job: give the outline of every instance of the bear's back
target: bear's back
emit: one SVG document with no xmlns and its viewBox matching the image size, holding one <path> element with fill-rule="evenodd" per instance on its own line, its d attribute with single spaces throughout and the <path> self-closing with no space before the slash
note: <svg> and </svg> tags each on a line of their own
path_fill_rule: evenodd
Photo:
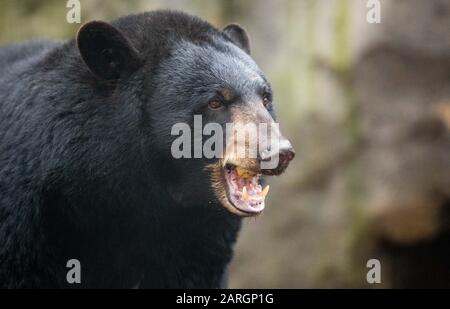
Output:
<svg viewBox="0 0 450 309">
<path fill-rule="evenodd" d="M 29 41 L 0 47 L 0 66 L 2 69 L 0 72 L 0 76 L 4 77 L 5 74 L 9 74 L 13 71 L 15 66 L 19 63 L 28 61 L 30 59 L 43 54 L 51 50 L 60 44 L 56 42 L 46 41 Z"/>
</svg>

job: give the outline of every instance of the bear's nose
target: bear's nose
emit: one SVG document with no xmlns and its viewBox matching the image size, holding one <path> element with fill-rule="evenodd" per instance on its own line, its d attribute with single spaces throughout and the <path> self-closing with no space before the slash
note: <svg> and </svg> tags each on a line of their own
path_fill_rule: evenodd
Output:
<svg viewBox="0 0 450 309">
<path fill-rule="evenodd" d="M 292 146 L 291 146 L 287 148 L 280 149 L 279 158 L 279 167 L 280 167 L 284 170 L 288 167 L 289 163 L 295 158 L 295 152 Z"/>
<path fill-rule="evenodd" d="M 280 147 L 277 149 L 271 149 L 263 154 L 261 157 L 261 162 L 278 162 L 278 165 L 272 168 L 264 170 L 264 174 L 273 175 L 277 175 L 281 174 L 286 170 L 290 163 L 295 157 L 295 151 L 292 146 L 290 142 L 286 140 L 284 140 L 280 143 Z"/>
</svg>

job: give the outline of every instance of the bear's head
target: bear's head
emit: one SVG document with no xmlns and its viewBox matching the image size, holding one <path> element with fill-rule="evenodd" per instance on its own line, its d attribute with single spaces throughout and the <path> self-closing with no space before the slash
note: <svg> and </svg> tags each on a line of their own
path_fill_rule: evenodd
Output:
<svg viewBox="0 0 450 309">
<path fill-rule="evenodd" d="M 160 12 L 125 18 L 111 24 L 96 21 L 85 24 L 79 31 L 77 42 L 79 51 L 85 64 L 98 81 L 112 87 L 112 91 L 118 88 L 129 92 L 127 97 L 142 114 L 142 126 L 136 134 L 141 136 L 143 161 L 146 155 L 152 158 L 150 169 L 157 175 L 165 194 L 169 194 L 174 204 L 184 207 L 204 206 L 225 209 L 241 217 L 255 216 L 263 212 L 269 188 L 262 185 L 262 177 L 282 174 L 295 155 L 290 143 L 281 133 L 275 121 L 272 87 L 251 56 L 250 41 L 246 31 L 240 25 L 232 24 L 220 31 L 200 19 L 176 12 Z"/>
</svg>

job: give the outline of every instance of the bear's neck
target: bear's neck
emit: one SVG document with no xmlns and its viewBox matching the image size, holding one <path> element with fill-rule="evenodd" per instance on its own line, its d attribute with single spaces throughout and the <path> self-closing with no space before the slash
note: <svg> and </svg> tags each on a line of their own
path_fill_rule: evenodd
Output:
<svg viewBox="0 0 450 309">
<path fill-rule="evenodd" d="M 50 217 L 51 227 L 44 232 L 49 236 L 50 247 L 59 249 L 56 261 L 63 266 L 70 259 L 76 258 L 81 261 L 84 268 L 84 283 L 88 286 L 95 287 L 106 281 L 112 287 L 133 287 L 139 282 L 141 287 L 155 287 L 184 288 L 191 283 L 193 288 L 200 287 L 207 288 L 220 286 L 224 270 L 231 261 L 234 247 L 241 225 L 241 219 L 228 212 L 220 205 L 212 205 L 193 207 L 182 207 L 175 205 L 162 205 L 160 195 L 157 204 L 135 206 L 139 208 L 146 208 L 157 210 L 135 217 L 128 215 L 105 217 L 94 224 L 85 224 L 81 227 Z M 103 210 L 109 206 L 100 204 L 96 206 Z"/>
</svg>

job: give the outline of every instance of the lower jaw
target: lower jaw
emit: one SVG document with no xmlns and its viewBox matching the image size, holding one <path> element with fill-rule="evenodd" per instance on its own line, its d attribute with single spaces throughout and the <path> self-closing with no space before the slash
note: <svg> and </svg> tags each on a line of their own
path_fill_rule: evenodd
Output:
<svg viewBox="0 0 450 309">
<path fill-rule="evenodd" d="M 263 210 L 256 212 L 250 212 L 243 210 L 240 209 L 232 204 L 232 202 L 228 201 L 229 206 L 225 206 L 230 212 L 240 217 L 247 218 L 252 217 L 256 217 L 262 214 L 263 212 Z"/>
<path fill-rule="evenodd" d="M 237 208 L 240 213 L 242 213 L 243 218 L 244 217 L 256 217 L 262 214 L 263 212 L 264 211 L 254 212 L 253 213 L 242 211 L 244 210 L 240 210 Z"/>
<path fill-rule="evenodd" d="M 230 194 L 227 189 L 226 191 L 227 191 L 226 197 L 227 195 L 226 207 L 229 210 L 233 213 L 242 217 L 254 217 L 260 215 L 265 209 L 265 201 L 260 201 L 260 203 L 259 204 L 255 206 L 251 206 L 251 204 L 245 201 L 239 200 L 238 198 L 235 202 L 230 198 Z M 239 203 L 243 204 L 240 208 L 237 204 Z"/>
<path fill-rule="evenodd" d="M 246 209 L 236 206 L 233 202 L 229 201 L 229 202 L 236 211 L 237 209 L 237 211 L 245 216 L 257 216 L 264 212 L 265 206 L 264 204 L 258 207 L 253 209 L 249 208 Z"/>
</svg>

